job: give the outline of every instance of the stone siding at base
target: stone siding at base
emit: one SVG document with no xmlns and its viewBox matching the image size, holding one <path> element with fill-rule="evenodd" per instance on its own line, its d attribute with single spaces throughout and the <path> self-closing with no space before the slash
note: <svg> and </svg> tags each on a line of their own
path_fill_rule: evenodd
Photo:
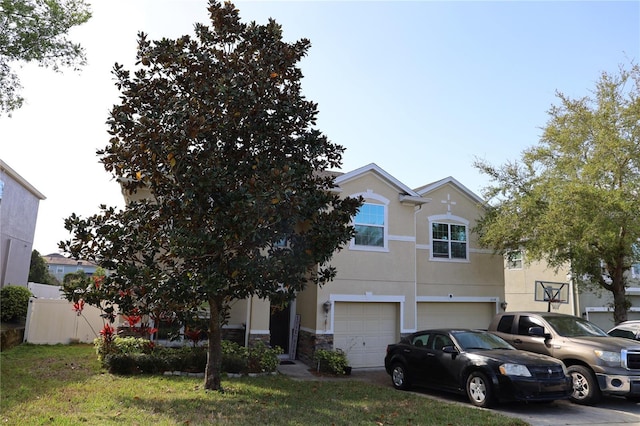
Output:
<svg viewBox="0 0 640 426">
<path fill-rule="evenodd" d="M 240 345 L 244 347 L 245 341 L 245 328 L 224 328 L 223 326 L 222 333 L 222 339 L 224 340 L 231 341 Z"/>
<path fill-rule="evenodd" d="M 270 334 L 250 334 L 249 337 L 248 342 L 248 346 L 251 347 L 255 345 L 257 344 L 255 343 L 261 342 L 265 344 L 266 346 L 270 346 Z M 244 347 L 244 342 L 242 344 Z"/>
<path fill-rule="evenodd" d="M 316 349 L 333 349 L 333 334 L 322 334 L 322 335 L 309 332 L 304 330 L 299 330 L 298 343 L 296 354 L 297 354 L 297 359 L 301 361 L 306 365 L 313 366 L 313 357 Z"/>
</svg>

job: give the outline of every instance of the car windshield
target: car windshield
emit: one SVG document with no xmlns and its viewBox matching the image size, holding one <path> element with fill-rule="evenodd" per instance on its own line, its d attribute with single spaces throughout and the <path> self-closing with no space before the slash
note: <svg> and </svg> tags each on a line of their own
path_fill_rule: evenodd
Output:
<svg viewBox="0 0 640 426">
<path fill-rule="evenodd" d="M 581 336 L 586 337 L 592 336 L 597 337 L 608 336 L 606 332 L 594 324 L 580 318 L 572 316 L 544 316 L 545 319 L 556 332 L 558 334 L 565 337 L 577 337 Z"/>
<path fill-rule="evenodd" d="M 455 338 L 461 348 L 466 351 L 469 350 L 479 349 L 483 350 L 500 349 L 505 349 L 510 350 L 515 348 L 498 336 L 486 332 L 476 331 L 455 331 L 451 333 Z"/>
</svg>

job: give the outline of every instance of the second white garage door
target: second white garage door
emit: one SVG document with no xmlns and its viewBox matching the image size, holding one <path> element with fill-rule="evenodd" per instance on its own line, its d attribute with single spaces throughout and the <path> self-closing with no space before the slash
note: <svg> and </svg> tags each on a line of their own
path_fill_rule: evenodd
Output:
<svg viewBox="0 0 640 426">
<path fill-rule="evenodd" d="M 356 368 L 361 367 L 384 367 L 384 359 L 387 345 L 398 341 L 398 303 L 383 303 L 373 302 L 369 303 L 343 302 L 335 302 L 334 325 L 334 347 L 343 349 L 347 354 L 351 366 Z"/>
<path fill-rule="evenodd" d="M 437 328 L 471 328 L 486 329 L 489 325 L 495 314 L 495 303 L 479 302 L 423 302 L 418 304 L 417 310 L 418 316 L 418 330 Z"/>
</svg>

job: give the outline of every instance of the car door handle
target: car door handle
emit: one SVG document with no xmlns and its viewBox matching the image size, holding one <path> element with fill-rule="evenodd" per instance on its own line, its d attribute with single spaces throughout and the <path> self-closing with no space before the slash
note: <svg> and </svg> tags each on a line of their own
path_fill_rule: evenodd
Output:
<svg viewBox="0 0 640 426">
<path fill-rule="evenodd" d="M 427 353 L 427 356 L 429 357 L 433 357 L 436 355 L 433 353 L 429 353 L 431 352 Z"/>
<path fill-rule="evenodd" d="M 514 339 L 514 340 L 513 342 L 518 344 L 523 343 L 521 339 Z"/>
</svg>

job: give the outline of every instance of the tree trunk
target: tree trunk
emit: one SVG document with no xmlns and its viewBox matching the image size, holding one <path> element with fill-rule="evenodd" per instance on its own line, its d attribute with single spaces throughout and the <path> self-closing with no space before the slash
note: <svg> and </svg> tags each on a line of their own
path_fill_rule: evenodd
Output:
<svg viewBox="0 0 640 426">
<path fill-rule="evenodd" d="M 614 318 L 615 326 L 627 320 L 627 315 L 628 303 L 626 295 L 625 283 L 622 276 L 618 277 L 613 277 L 614 281 L 611 285 L 611 291 L 613 295 L 614 303 Z"/>
<path fill-rule="evenodd" d="M 207 363 L 205 373 L 205 389 L 223 391 L 221 384 L 221 375 L 222 353 L 221 341 L 222 337 L 221 329 L 220 314 L 222 307 L 218 300 L 210 297 L 208 301 L 210 310 L 210 314 L 208 336 L 208 352 Z"/>
</svg>

